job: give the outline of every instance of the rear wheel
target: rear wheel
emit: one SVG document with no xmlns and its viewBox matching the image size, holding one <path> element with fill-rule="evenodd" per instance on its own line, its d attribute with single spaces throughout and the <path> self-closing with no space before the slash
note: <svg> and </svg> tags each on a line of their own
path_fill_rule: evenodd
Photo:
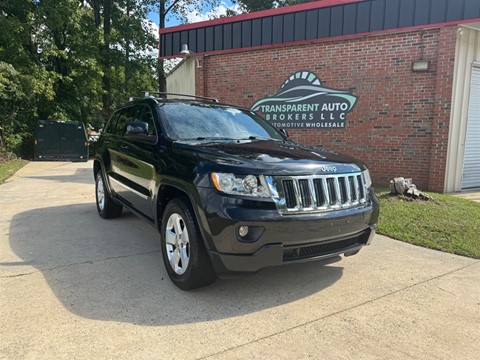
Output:
<svg viewBox="0 0 480 360">
<path fill-rule="evenodd" d="M 96 192 L 95 190 L 97 209 L 99 214 L 102 218 L 107 219 L 119 217 L 122 213 L 123 207 L 115 202 L 111 197 L 108 192 L 106 188 L 103 176 L 101 171 L 99 171 L 96 176 Z"/>
<path fill-rule="evenodd" d="M 216 276 L 207 253 L 206 249 L 189 202 L 184 198 L 177 198 L 172 200 L 167 204 L 162 218 L 161 227 L 161 239 L 162 253 L 167 272 L 171 280 L 180 288 L 185 290 L 197 288 L 211 283 L 215 280 Z"/>
</svg>

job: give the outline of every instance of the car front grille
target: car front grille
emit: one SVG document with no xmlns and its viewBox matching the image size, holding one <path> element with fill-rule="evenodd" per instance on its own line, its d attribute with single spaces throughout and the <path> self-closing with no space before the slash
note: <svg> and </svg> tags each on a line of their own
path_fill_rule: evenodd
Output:
<svg viewBox="0 0 480 360">
<path fill-rule="evenodd" d="M 269 177 L 269 182 L 276 192 L 274 199 L 277 203 L 277 207 L 282 214 L 309 213 L 321 212 L 362 207 L 368 202 L 368 194 L 362 172 L 338 175 L 338 174 L 303 176 L 281 177 Z"/>
</svg>

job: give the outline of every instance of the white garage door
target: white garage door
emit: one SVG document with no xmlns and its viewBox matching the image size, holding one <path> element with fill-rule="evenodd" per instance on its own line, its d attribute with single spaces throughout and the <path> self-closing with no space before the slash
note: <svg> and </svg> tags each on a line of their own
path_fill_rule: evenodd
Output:
<svg viewBox="0 0 480 360">
<path fill-rule="evenodd" d="M 472 71 L 471 88 L 468 113 L 467 128 L 465 143 L 465 148 L 463 172 L 462 189 L 480 187 L 480 67 L 473 67 Z"/>
</svg>

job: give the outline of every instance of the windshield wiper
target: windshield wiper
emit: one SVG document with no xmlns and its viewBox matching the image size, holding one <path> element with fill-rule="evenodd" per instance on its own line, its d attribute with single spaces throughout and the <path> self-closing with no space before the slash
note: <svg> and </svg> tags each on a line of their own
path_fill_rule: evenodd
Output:
<svg viewBox="0 0 480 360">
<path fill-rule="evenodd" d="M 250 136 L 248 137 L 204 137 L 188 138 L 178 139 L 181 141 L 196 141 L 194 140 L 201 141 L 213 141 L 220 140 L 218 141 L 227 140 L 237 141 L 246 140 L 265 140 L 282 141 L 280 140 L 271 138 L 254 136 Z"/>
<path fill-rule="evenodd" d="M 247 138 L 240 138 L 237 140 L 268 140 L 277 141 L 281 141 L 283 140 L 276 139 L 269 137 L 254 136 L 250 136 Z"/>
<path fill-rule="evenodd" d="M 228 137 L 198 137 L 194 139 L 197 140 L 237 140 L 236 138 Z"/>
<path fill-rule="evenodd" d="M 201 141 L 206 140 L 236 140 L 235 138 L 227 137 L 198 137 L 194 138 L 180 138 L 176 141 L 193 141 L 197 140 Z"/>
</svg>

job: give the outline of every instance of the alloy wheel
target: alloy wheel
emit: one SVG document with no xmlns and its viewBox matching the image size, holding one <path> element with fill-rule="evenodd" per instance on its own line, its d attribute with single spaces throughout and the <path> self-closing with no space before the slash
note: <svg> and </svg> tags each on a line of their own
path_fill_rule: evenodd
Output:
<svg viewBox="0 0 480 360">
<path fill-rule="evenodd" d="M 190 249 L 189 234 L 184 219 L 177 213 L 172 213 L 168 219 L 166 227 L 165 238 L 165 243 L 168 259 L 171 267 L 177 275 L 182 275 L 187 269 L 190 259 Z"/>
</svg>

